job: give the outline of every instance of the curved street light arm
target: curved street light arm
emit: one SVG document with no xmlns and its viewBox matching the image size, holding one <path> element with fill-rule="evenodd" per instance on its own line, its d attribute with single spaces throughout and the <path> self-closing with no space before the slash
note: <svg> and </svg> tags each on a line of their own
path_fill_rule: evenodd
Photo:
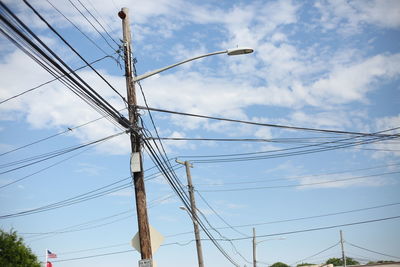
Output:
<svg viewBox="0 0 400 267">
<path fill-rule="evenodd" d="M 183 64 L 191 61 L 210 56 L 221 54 L 227 54 L 231 56 L 234 55 L 238 55 L 252 53 L 254 49 L 248 48 L 237 48 L 233 49 L 230 49 L 222 51 L 219 51 L 202 55 L 182 61 L 153 71 L 140 75 L 133 77 L 133 82 L 137 82 L 144 79 L 164 71 Z"/>
</svg>

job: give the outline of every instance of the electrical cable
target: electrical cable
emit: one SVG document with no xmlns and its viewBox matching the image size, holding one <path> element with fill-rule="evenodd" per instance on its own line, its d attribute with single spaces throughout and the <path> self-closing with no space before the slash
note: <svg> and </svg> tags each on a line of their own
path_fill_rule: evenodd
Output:
<svg viewBox="0 0 400 267">
<path fill-rule="evenodd" d="M 26 5 L 39 17 L 41 21 L 45 23 L 49 29 L 63 41 L 69 48 L 97 74 L 114 92 L 121 97 L 122 100 L 126 103 L 127 103 L 125 97 L 120 94 L 115 87 L 111 85 L 109 81 L 108 81 L 82 56 L 81 56 L 79 52 L 68 43 L 64 37 L 62 37 L 60 33 L 54 29 L 40 13 L 30 4 L 29 4 L 27 0 L 23 0 Z"/>
<path fill-rule="evenodd" d="M 275 150 L 264 152 L 261 153 L 268 153 L 283 151 L 300 149 L 307 147 L 319 147 L 319 148 L 306 149 L 292 152 L 281 153 L 269 155 L 261 156 L 241 157 L 231 158 L 235 154 L 227 155 L 226 154 L 226 158 L 207 159 L 201 160 L 193 160 L 194 163 L 219 163 L 223 162 L 225 163 L 243 161 L 249 161 L 269 159 L 276 158 L 303 155 L 329 151 L 346 148 L 367 144 L 375 143 L 377 142 L 381 142 L 385 140 L 390 140 L 393 138 L 399 138 L 397 137 L 375 137 L 372 139 L 346 144 L 330 146 L 324 146 L 320 147 L 321 144 L 315 145 L 316 144 L 297 147 Z M 248 153 L 251 154 L 259 153 L 261 152 Z M 212 155 L 209 157 L 216 157 L 218 156 Z M 333 141 L 328 143 L 333 143 L 337 141 Z M 327 143 L 322 143 L 323 144 Z"/>
<path fill-rule="evenodd" d="M 53 4 L 48 0 L 46 0 L 58 13 L 62 16 L 76 29 L 88 40 L 96 47 L 102 52 L 107 55 L 107 52 L 100 47 L 95 41 L 86 34 L 74 23 Z M 114 59 L 116 60 L 115 57 Z"/>
<path fill-rule="evenodd" d="M 362 179 L 373 177 L 375 177 L 385 175 L 390 175 L 400 173 L 400 171 L 395 171 L 393 172 L 381 173 L 361 176 L 342 179 L 338 179 L 334 180 L 319 182 L 310 183 L 286 185 L 270 186 L 254 187 L 242 188 L 226 189 L 204 190 L 199 190 L 197 191 L 204 192 L 224 192 L 245 191 L 252 190 L 269 189 L 280 188 L 301 187 L 317 185 L 332 183 L 347 181 Z"/>
<path fill-rule="evenodd" d="M 114 121 L 126 128 L 130 128 L 129 122 L 111 105 L 92 88 L 64 62 L 27 27 L 4 3 L 0 3 L 2 8 L 15 22 L 17 26 L 0 14 L 0 19 L 9 30 L 9 31 L 18 36 L 16 40 L 6 34 L 6 37 L 15 44 L 54 76 L 56 77 L 64 74 L 66 77 L 62 79 L 63 83 L 78 96 L 100 113 L 111 115 Z M 60 74 L 56 75 L 52 71 L 36 58 L 25 50 L 18 43 L 17 39 L 23 40 L 27 44 L 24 44 L 35 53 L 38 53 L 46 63 Z M 19 30 L 18 27 L 22 27 L 26 31 L 45 49 L 51 54 L 51 56 L 46 53 L 26 35 Z M 72 75 L 67 73 L 72 71 Z M 5 34 L 5 33 L 2 29 L 2 33 Z M 60 64 L 55 61 L 56 59 Z"/>
<path fill-rule="evenodd" d="M 400 259 L 400 257 L 387 254 L 375 251 L 365 248 L 362 247 L 351 243 L 347 241 L 344 242 L 349 245 L 363 250 L 377 254 L 393 258 Z"/>
<path fill-rule="evenodd" d="M 98 34 L 102 37 L 109 47 L 115 51 L 115 49 L 107 40 L 99 30 L 93 24 L 83 13 L 71 0 L 68 0 L 70 3 L 82 16 L 92 27 Z M 118 43 L 117 46 L 119 46 Z M 112 40 L 115 42 L 113 39 Z"/>
<path fill-rule="evenodd" d="M 28 157 L 23 159 L 16 160 L 11 162 L 0 164 L 0 168 L 5 168 L 10 167 L 15 165 L 19 165 L 24 163 L 34 161 L 36 160 L 45 158 L 56 155 L 56 156 L 59 155 L 87 146 L 91 144 L 96 143 L 116 137 L 122 134 L 126 133 L 126 131 L 121 132 L 111 135 L 98 139 L 94 141 L 83 143 L 76 145 L 63 148 L 37 155 Z"/>
<path fill-rule="evenodd" d="M 298 263 L 301 263 L 305 261 L 306 260 L 313 258 L 318 255 L 322 254 L 322 253 L 327 251 L 339 245 L 341 243 L 339 242 L 338 242 L 333 245 L 328 247 L 328 248 L 322 250 L 312 255 L 302 259 L 298 261 L 293 262 L 295 263 L 290 264 L 290 266 L 294 266 Z"/>
<path fill-rule="evenodd" d="M 56 202 L 47 205 L 32 209 L 24 211 L 11 214 L 4 215 L 0 215 L 0 219 L 5 219 L 23 216 L 29 215 L 56 209 L 76 204 L 90 200 L 107 195 L 114 192 L 122 190 L 128 188 L 132 186 L 131 176 L 125 178 L 117 180 L 117 181 L 95 189 L 88 192 L 84 193 Z M 145 180 L 150 180 L 155 178 L 159 173 L 155 173 L 151 175 Z M 116 185 L 126 181 L 130 181 L 121 185 Z M 152 167 L 145 171 L 155 168 Z"/>
<path fill-rule="evenodd" d="M 97 144 L 111 139 L 119 136 L 126 133 L 125 131 L 123 132 L 117 133 L 100 139 L 79 145 L 67 148 L 36 156 L 17 161 L 8 163 L 1 165 L 0 164 L 0 168 L 10 167 L 15 165 L 19 165 L 24 163 L 27 162 L 31 162 L 20 166 L 0 172 L 0 175 L 4 174 L 24 168 L 45 161 L 49 160 L 80 149 L 89 146 Z"/>
<path fill-rule="evenodd" d="M 240 256 L 245 262 L 250 263 L 252 263 L 247 259 L 239 252 L 237 248 L 234 244 L 231 239 L 228 238 L 221 234 L 220 230 L 219 232 L 215 227 L 213 227 L 205 215 L 201 210 L 197 209 L 196 209 L 201 215 L 207 223 L 211 229 L 215 231 L 222 239 L 220 240 L 224 241 L 228 241 L 230 244 L 235 254 Z M 245 235 L 244 236 L 248 237 L 249 236 Z M 243 236 L 243 234 L 241 235 Z"/>
<path fill-rule="evenodd" d="M 68 160 L 78 156 L 78 155 L 82 154 L 87 151 L 91 149 L 93 147 L 89 147 L 89 148 L 83 150 L 73 155 L 56 162 L 49 165 L 34 172 L 17 179 L 14 180 L 10 182 L 0 186 L 0 189 L 4 188 L 21 181 L 33 176 L 44 171 L 62 163 Z M 100 143 L 93 145 L 95 146 L 99 144 L 101 144 Z"/>
<path fill-rule="evenodd" d="M 388 217 L 383 218 L 368 220 L 356 222 L 341 224 L 329 226 L 320 227 L 304 229 L 300 230 L 291 231 L 278 233 L 267 234 L 256 236 L 259 237 L 267 237 L 283 235 L 295 234 L 307 232 L 317 231 L 331 229 L 341 227 L 353 226 L 356 225 L 365 224 L 377 222 L 389 220 L 398 219 L 400 218 L 400 215 L 396 216 Z M 245 238 L 247 237 L 244 237 L 240 238 L 236 238 L 230 240 L 235 241 L 251 239 L 253 237 Z"/>
<path fill-rule="evenodd" d="M 83 127 L 100 120 L 105 118 L 105 116 L 103 116 L 79 125 L 71 127 L 68 127 L 67 129 L 54 134 L 40 139 L 27 144 L 21 146 L 11 150 L 1 153 L 0 156 L 2 156 L 16 151 L 22 149 L 39 143 L 53 138 L 70 132 L 79 128 Z M 127 109 L 125 108 L 122 109 L 118 111 L 121 111 Z M 108 116 L 110 115 L 105 115 Z"/>
<path fill-rule="evenodd" d="M 104 27 L 100 22 L 90 11 L 80 0 L 77 0 L 81 5 L 89 14 L 99 25 L 104 31 L 113 42 L 118 46 L 120 45 L 110 34 Z"/>
<path fill-rule="evenodd" d="M 241 234 L 240 235 L 248 237 L 248 235 L 247 235 L 242 232 L 238 230 L 233 226 L 226 221 L 223 217 L 218 214 L 215 210 L 197 190 L 195 192 L 198 194 L 203 201 L 214 213 L 219 219 L 231 229 L 237 233 Z"/>
<path fill-rule="evenodd" d="M 137 106 L 138 109 L 142 109 L 172 114 L 189 116 L 208 119 L 216 120 L 233 122 L 252 125 L 261 126 L 280 128 L 285 129 L 296 130 L 309 131 L 326 133 L 345 134 L 349 135 L 368 136 L 379 136 L 383 137 L 394 136 L 399 136 L 399 134 L 391 135 L 383 135 L 370 133 L 366 133 L 347 131 L 333 130 L 302 127 L 290 126 L 274 124 L 264 123 L 260 123 L 249 121 L 240 120 L 209 116 L 197 114 L 181 112 L 167 110 L 163 109 L 153 108 L 141 106 Z"/>
<path fill-rule="evenodd" d="M 107 26 L 109 31 L 112 32 L 113 32 L 113 30 L 109 24 L 108 24 L 104 18 L 97 9 L 96 6 L 91 2 L 93 1 L 88 0 L 87 1 L 90 5 L 92 9 L 96 12 L 100 19 L 103 23 L 104 24 Z M 115 20 L 113 21 L 116 22 L 116 18 L 115 17 L 111 17 Z M 118 9 L 117 7 L 116 9 Z"/>
<path fill-rule="evenodd" d="M 1 101 L 0 100 L 0 104 L 2 104 L 16 98 L 21 96 L 29 92 L 31 92 L 43 86 L 51 83 L 58 80 L 64 76 L 59 76 L 61 77 L 57 77 L 45 82 L 38 85 L 32 88 L 25 90 L 24 91 L 20 93 L 10 97 Z M 107 55 L 103 57 L 93 61 L 89 63 L 91 65 L 101 61 L 112 56 L 108 55 Z M 75 72 L 84 68 L 88 67 L 88 65 L 87 64 L 72 70 Z M 69 74 L 71 74 L 70 72 Z"/>
<path fill-rule="evenodd" d="M 90 226 L 91 224 L 95 224 L 127 213 L 131 213 L 135 209 L 130 209 L 125 211 L 114 214 L 104 217 L 96 219 L 86 222 L 71 226 L 55 230 L 50 232 L 36 233 L 19 233 L 25 235 L 34 235 L 27 238 L 34 238 L 33 240 L 31 239 L 30 242 L 36 241 L 55 236 L 55 235 L 67 233 L 83 231 L 90 230 L 98 228 L 118 222 L 132 217 L 136 214 L 131 214 L 131 215 L 116 219 L 112 221 L 105 223 Z M 154 207 L 158 204 L 174 196 L 172 195 L 168 195 L 149 202 L 148 208 L 150 209 Z"/>
<path fill-rule="evenodd" d="M 278 233 L 263 235 L 258 235 L 257 238 L 262 237 L 276 236 L 279 235 L 294 234 L 313 231 L 323 230 L 340 227 L 346 226 L 350 226 L 360 224 L 370 223 L 375 222 L 388 220 L 400 218 L 400 216 L 393 216 L 395 217 L 390 217 L 372 220 L 366 221 L 357 222 L 331 226 L 315 228 L 305 229 L 301 230 L 282 233 Z M 116 252 L 101 254 L 89 256 L 70 259 L 61 260 L 53 261 L 54 262 L 68 261 L 82 259 L 90 258 L 108 255 L 112 255 L 121 253 L 125 253 L 130 252 L 135 250 L 131 249 L 129 250 Z M 230 240 L 233 241 L 238 241 L 243 240 L 252 239 L 253 237 L 246 238 L 244 237 L 242 238 L 235 238 Z M 164 244 L 165 245 L 163 246 L 176 244 L 176 242 L 172 242 L 174 243 Z M 186 244 L 189 244 L 195 240 L 191 240 Z M 201 239 L 204 240 L 208 240 L 206 239 Z M 225 240 L 220 240 L 223 241 L 227 241 Z M 335 246 L 337 245 L 336 243 Z"/>
<path fill-rule="evenodd" d="M 200 186 L 214 186 L 212 187 L 219 186 L 231 185 L 246 184 L 262 183 L 266 182 L 279 181 L 293 179 L 309 178 L 313 177 L 326 176 L 337 175 L 335 174 L 351 173 L 368 170 L 398 166 L 400 165 L 400 161 L 399 163 L 397 163 L 381 165 L 365 168 L 356 169 L 340 171 L 332 171 L 334 172 L 316 174 L 297 176 L 291 176 L 280 178 L 275 178 L 261 179 L 253 180 L 245 179 L 246 181 L 235 182 L 213 183 L 198 183 L 195 185 Z M 208 179 L 213 180 L 221 179 L 223 178 L 210 178 Z M 228 179 L 232 180 L 235 178 L 230 178 Z"/>
</svg>

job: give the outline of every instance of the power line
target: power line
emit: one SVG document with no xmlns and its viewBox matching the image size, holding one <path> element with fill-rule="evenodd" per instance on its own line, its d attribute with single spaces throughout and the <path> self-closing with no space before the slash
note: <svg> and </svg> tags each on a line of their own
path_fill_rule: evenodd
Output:
<svg viewBox="0 0 400 267">
<path fill-rule="evenodd" d="M 350 223 L 336 225 L 321 227 L 304 229 L 302 230 L 291 231 L 278 233 L 260 235 L 257 237 L 267 237 L 283 235 L 294 234 L 307 232 L 324 230 L 336 228 L 356 225 L 365 224 L 389 220 L 398 219 L 400 218 L 400 214 L 399 216 L 395 216 L 377 219 L 362 221 Z M 232 241 L 241 240 L 245 240 L 253 238 L 251 237 L 244 237 L 240 238 L 236 238 L 232 239 Z"/>
<path fill-rule="evenodd" d="M 246 227 L 262 225 L 271 224 L 282 223 L 295 221 L 311 219 L 333 216 L 338 215 L 351 213 L 369 210 L 387 207 L 398 205 L 400 205 L 400 201 L 396 203 L 392 203 L 381 205 L 363 208 L 355 209 L 350 210 L 323 214 L 310 216 L 294 218 L 288 219 L 265 222 L 249 224 L 241 225 L 234 225 L 234 227 Z"/>
<path fill-rule="evenodd" d="M 351 223 L 338 225 L 330 226 L 315 228 L 306 229 L 295 231 L 280 233 L 269 234 L 263 235 L 258 235 L 257 238 L 264 237 L 276 236 L 281 235 L 294 234 L 313 231 L 324 230 L 333 228 L 363 224 L 375 222 L 388 220 L 400 218 L 400 216 L 392 216 L 394 217 L 390 217 L 372 220 Z M 117 254 L 131 252 L 135 250 L 131 249 L 129 250 L 122 251 L 100 254 L 75 258 L 62 260 L 52 261 L 54 262 L 58 262 L 76 260 L 97 257 L 109 255 L 113 255 Z M 236 241 L 245 240 L 253 238 L 253 237 L 245 237 L 241 238 L 238 238 L 230 239 L 230 241 Z M 177 242 L 172 242 L 174 243 L 169 243 L 161 245 L 162 246 L 177 244 Z M 190 240 L 189 242 L 184 245 L 188 245 L 195 240 Z M 223 239 L 220 241 L 227 241 L 229 240 Z M 206 241 L 209 239 L 201 239 Z M 336 246 L 337 244 L 333 245 Z M 329 249 L 332 247 L 328 248 Z M 327 250 L 326 248 L 325 251 Z"/>
<path fill-rule="evenodd" d="M 62 163 L 83 153 L 91 149 L 93 147 L 90 147 L 73 155 L 61 160 L 49 165 L 34 172 L 17 179 L 10 182 L 1 186 L 0 185 L 0 189 L 11 185 L 26 179 L 44 171 Z M 100 144 L 99 142 L 98 144 Z M 96 143 L 95 145 L 97 145 Z"/>
<path fill-rule="evenodd" d="M 375 251 L 365 248 L 362 247 L 351 243 L 347 241 L 345 241 L 347 245 L 348 243 L 349 245 L 363 250 L 377 254 L 390 257 L 393 258 L 400 259 L 400 257 L 386 254 L 379 252 Z"/>
<path fill-rule="evenodd" d="M 211 186 L 215 187 L 216 186 L 234 185 L 241 184 L 248 184 L 259 183 L 275 181 L 281 181 L 287 179 L 297 179 L 314 177 L 323 176 L 329 176 L 338 174 L 349 173 L 382 168 L 387 167 L 400 166 L 400 161 L 399 163 L 395 163 L 391 164 L 381 165 L 365 168 L 356 169 L 350 170 L 339 171 L 335 171 L 327 173 L 314 174 L 310 175 L 294 176 L 285 177 L 281 178 L 276 178 L 262 179 L 252 180 L 246 179 L 246 181 L 235 182 L 213 183 L 205 183 L 201 184 L 197 183 L 196 185 Z M 231 180 L 234 178 L 228 178 Z M 212 180 L 214 179 L 209 178 Z"/>
<path fill-rule="evenodd" d="M 1 101 L 0 100 L 0 104 L 2 104 L 16 98 L 40 88 L 41 87 L 48 84 L 60 79 L 60 78 L 65 76 L 66 75 L 61 75 L 63 76 L 60 76 L 45 82 L 38 85 L 32 88 L 25 90 L 24 91 L 20 93 L 10 97 Z M 84 65 L 73 70 L 75 72 L 84 68 L 88 67 L 90 63 L 90 65 L 94 64 L 107 58 L 112 57 L 109 55 L 107 55 L 103 57 Z M 72 72 L 68 73 L 71 74 L 71 73 Z"/>
<path fill-rule="evenodd" d="M 118 46 L 120 46 L 120 45 L 110 34 L 104 27 L 100 22 L 84 4 L 79 0 L 77 0 L 81 5 L 89 14 L 99 25 L 104 31 L 113 42 Z M 97 11 L 96 8 L 95 10 Z"/>
<path fill-rule="evenodd" d="M 68 0 L 70 3 L 82 16 L 92 27 L 102 38 L 107 44 L 111 49 L 115 50 L 115 49 L 107 40 L 103 35 L 97 28 L 97 27 L 93 25 L 93 24 L 83 13 L 71 0 Z M 116 42 L 113 39 L 111 40 L 114 42 Z M 117 46 L 119 46 L 118 44 L 117 42 Z"/>
<path fill-rule="evenodd" d="M 62 260 L 54 260 L 51 262 L 63 262 L 68 261 L 79 260 L 91 258 L 98 257 L 106 256 L 119 254 L 131 252 L 135 251 L 134 249 L 130 249 L 128 250 L 120 251 L 108 253 L 99 254 L 88 256 L 74 258 Z"/>
<path fill-rule="evenodd" d="M 90 64 L 88 62 L 84 57 L 80 55 L 80 53 L 69 44 L 64 37 L 63 37 L 56 31 L 38 11 L 30 4 L 25 0 L 23 0 L 26 5 L 39 17 L 41 21 L 45 23 L 49 29 L 61 39 L 78 57 L 83 61 L 101 78 L 116 94 L 120 96 L 122 100 L 126 103 L 125 97 L 120 94 L 117 90 L 117 89 L 112 86 L 109 81 L 108 81 Z"/>
<path fill-rule="evenodd" d="M 268 151 L 264 152 L 260 152 L 246 153 L 249 154 L 260 154 L 300 149 L 310 147 L 317 147 L 319 148 L 305 149 L 301 150 L 282 153 L 278 153 L 269 155 L 256 156 L 244 157 L 231 157 L 237 154 L 224 155 L 227 157 L 216 158 L 222 156 L 220 155 L 200 156 L 203 157 L 211 157 L 216 159 L 192 160 L 192 162 L 197 163 L 219 163 L 224 162 L 224 163 L 244 161 L 264 160 L 267 159 L 295 156 L 324 152 L 352 147 L 361 145 L 374 143 L 381 142 L 385 140 L 399 137 L 389 137 L 385 138 L 381 137 L 375 137 L 372 139 L 362 141 L 358 141 L 353 143 L 344 144 L 329 146 L 321 146 L 328 143 L 315 144 L 276 150 Z M 335 143 L 338 141 L 332 141 L 331 143 Z M 246 154 L 245 152 L 241 154 Z M 180 156 L 184 158 L 186 157 Z"/>
<path fill-rule="evenodd" d="M 70 127 L 64 130 L 54 134 L 40 139 L 27 144 L 21 146 L 11 150 L 1 153 L 0 156 L 2 156 L 16 151 L 22 149 L 39 143 L 67 133 L 72 132 L 72 131 L 77 129 L 83 127 L 100 120 L 105 118 L 110 115 L 106 115 L 106 116 L 99 117 L 95 119 L 76 126 Z M 122 108 L 124 109 L 120 109 L 119 112 L 126 109 L 127 108 Z"/>
<path fill-rule="evenodd" d="M 125 189 L 131 187 L 132 183 L 130 176 L 106 185 L 78 195 L 56 202 L 47 205 L 32 209 L 20 212 L 9 214 L 4 215 L 0 215 L 0 219 L 5 219 L 23 216 L 39 213 L 69 206 L 90 200 L 107 195 L 111 193 Z M 148 181 L 157 177 L 158 173 L 153 174 L 148 176 Z M 118 184 L 130 180 L 128 182 L 120 185 L 116 185 Z M 146 170 L 147 171 L 152 169 L 156 167 L 152 167 Z"/>
<path fill-rule="evenodd" d="M 204 192 L 222 192 L 245 191 L 252 190 L 269 189 L 280 188 L 301 187 L 317 185 L 332 183 L 348 181 L 362 179 L 379 176 L 386 175 L 390 175 L 400 173 L 400 171 L 394 171 L 396 172 L 391 172 L 383 173 L 368 175 L 361 176 L 342 179 L 339 179 L 327 181 L 310 183 L 290 185 L 267 186 L 254 187 L 242 188 L 226 189 L 204 190 L 199 190 L 197 191 Z"/>
<path fill-rule="evenodd" d="M 91 38 L 86 34 L 74 23 L 53 4 L 48 0 L 46 0 L 58 13 L 62 16 L 75 28 L 87 39 L 96 47 L 105 54 L 107 55 L 107 52 L 106 52 Z"/>
<path fill-rule="evenodd" d="M 341 243 L 339 242 L 338 242 L 334 244 L 333 245 L 314 254 L 305 258 L 295 262 L 292 264 L 290 264 L 290 266 L 294 266 L 296 263 L 303 262 L 308 259 L 313 258 L 318 255 L 322 254 L 322 253 L 327 251 L 335 247 Z"/>
<path fill-rule="evenodd" d="M 317 218 L 333 216 L 338 215 L 351 213 L 369 210 L 387 207 L 398 205 L 400 205 L 400 201 L 396 203 L 392 203 L 375 206 L 369 207 L 350 210 L 335 212 L 328 213 L 316 215 L 302 217 L 294 218 L 279 220 L 263 222 L 247 224 L 235 225 L 233 225 L 233 227 L 238 228 L 249 227 L 253 227 L 262 225 L 273 224 L 283 223 L 295 221 L 313 219 Z M 193 232 L 184 232 L 182 233 L 166 236 L 168 237 L 172 237 L 180 235 L 189 234 Z M 230 227 L 218 227 L 215 229 L 225 229 Z"/>
<path fill-rule="evenodd" d="M 34 33 L 2 2 L 1 6 L 4 11 L 4 16 L 0 13 L 0 18 L 6 29 L 10 33 L 6 33 L 3 29 L 0 29 L 5 36 L 19 48 L 52 75 L 55 77 L 66 75 L 61 80 L 64 85 L 102 115 L 109 114 L 113 119 L 113 123 L 117 123 L 126 128 L 130 128 L 130 125 L 127 119 L 123 116 L 109 103 L 92 88 L 78 75 L 53 51 Z M 11 20 L 6 18 L 5 16 L 11 17 Z M 30 39 L 32 37 L 37 43 Z M 20 29 L 23 29 L 23 33 Z M 47 51 L 46 53 L 43 49 Z M 70 71 L 72 75 L 69 74 Z"/>
<path fill-rule="evenodd" d="M 120 218 L 114 220 L 109 222 L 91 226 L 89 225 L 94 224 L 126 214 L 131 213 L 135 209 L 128 209 L 128 210 L 107 216 L 105 217 L 99 218 L 82 223 L 75 225 L 66 227 L 49 232 L 39 233 L 20 233 L 26 235 L 34 235 L 29 237 L 35 239 L 30 242 L 44 239 L 52 236 L 60 234 L 90 230 L 108 225 L 130 218 L 134 216 L 134 213 L 127 216 Z M 170 198 L 174 196 L 170 194 L 154 200 L 149 203 L 149 207 L 150 209 Z"/>
<path fill-rule="evenodd" d="M 82 148 L 100 143 L 119 136 L 126 133 L 125 131 L 123 132 L 117 133 L 100 139 L 83 144 L 71 147 L 58 150 L 48 153 L 43 154 L 21 160 L 0 165 L 0 168 L 10 167 L 15 165 L 19 165 L 26 162 L 30 162 L 24 165 L 20 166 L 1 172 L 0 171 L 0 175 L 4 174 L 24 168 L 41 162 L 49 160 L 53 158 L 58 157 L 71 152 L 78 150 Z"/>
<path fill-rule="evenodd" d="M 141 106 L 137 106 L 137 108 L 142 109 L 172 114 L 189 116 L 208 119 L 233 122 L 254 125 L 259 126 L 263 126 L 279 128 L 294 130 L 311 131 L 316 132 L 330 133 L 343 134 L 363 136 L 379 136 L 383 137 L 394 136 L 399 136 L 399 134 L 389 135 L 385 135 L 369 133 L 354 132 L 348 131 L 333 130 L 325 129 L 309 128 L 283 125 L 264 123 L 260 123 L 249 121 L 240 120 L 209 116 L 190 113 L 181 112 L 173 111 L 162 109 L 146 107 Z M 399 129 L 400 127 L 395 128 Z"/>
<path fill-rule="evenodd" d="M 196 192 L 207 206 L 213 211 L 215 215 L 231 229 L 236 232 L 243 236 L 247 236 L 245 237 L 249 236 L 247 235 L 242 232 L 238 230 L 233 226 L 226 221 L 223 217 L 218 214 L 215 210 L 197 190 L 196 191 Z"/>
</svg>

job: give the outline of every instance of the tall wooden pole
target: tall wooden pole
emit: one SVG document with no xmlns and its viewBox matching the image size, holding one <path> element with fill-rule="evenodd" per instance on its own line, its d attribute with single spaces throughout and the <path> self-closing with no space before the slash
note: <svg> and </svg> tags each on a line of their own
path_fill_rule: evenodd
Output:
<svg viewBox="0 0 400 267">
<path fill-rule="evenodd" d="M 347 266 L 345 253 L 344 250 L 344 242 L 342 230 L 340 230 L 340 240 L 341 246 L 342 256 L 343 266 L 345 267 Z"/>
<path fill-rule="evenodd" d="M 122 19 L 123 35 L 123 41 L 125 64 L 125 70 L 128 104 L 129 119 L 131 126 L 130 138 L 131 142 L 131 148 L 132 152 L 131 157 L 131 171 L 133 175 L 136 201 L 136 205 L 139 235 L 141 259 L 144 260 L 150 260 L 150 266 L 152 266 L 152 255 L 150 234 L 147 211 L 146 197 L 144 181 L 144 176 L 142 163 L 141 146 L 141 138 L 138 125 L 138 115 L 136 105 L 137 103 L 136 98 L 135 85 L 133 79 L 131 48 L 131 36 L 129 20 L 128 16 L 129 12 L 128 8 L 122 8 L 118 15 Z"/>
<path fill-rule="evenodd" d="M 184 162 L 186 169 L 187 178 L 188 184 L 188 189 L 190 198 L 191 208 L 191 212 L 193 223 L 195 236 L 197 253 L 198 257 L 198 263 L 199 267 L 203 267 L 204 266 L 202 250 L 200 234 L 198 225 L 197 220 L 197 210 L 195 202 L 194 192 L 194 188 L 192 182 L 191 174 L 190 171 L 190 167 L 192 167 L 191 163 L 187 161 Z"/>
<path fill-rule="evenodd" d="M 254 227 L 253 230 L 253 267 L 256 267 L 257 266 L 256 255 L 256 231 Z"/>
</svg>

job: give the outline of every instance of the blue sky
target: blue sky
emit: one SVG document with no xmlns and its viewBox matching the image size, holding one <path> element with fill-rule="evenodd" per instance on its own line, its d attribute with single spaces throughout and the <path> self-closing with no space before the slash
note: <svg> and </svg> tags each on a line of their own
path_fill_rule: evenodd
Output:
<svg viewBox="0 0 400 267">
<path fill-rule="evenodd" d="M 218 55 L 195 61 L 156 75 L 141 82 L 149 107 L 261 123 L 334 130 L 345 132 L 398 134 L 400 122 L 399 106 L 400 64 L 400 1 L 184 1 L 180 0 L 128 1 L 80 0 L 104 27 L 100 27 L 78 1 L 29 1 L 71 44 L 89 62 L 108 56 L 93 65 L 122 95 L 126 94 L 125 81 L 117 46 L 122 35 L 118 11 L 123 7 L 129 7 L 137 74 L 141 74 L 202 54 L 238 47 L 253 47 L 254 53 L 241 56 Z M 204 119 L 158 112 L 152 113 L 160 137 L 176 138 L 249 139 L 254 141 L 163 141 L 168 157 L 193 162 L 192 173 L 198 207 L 215 229 L 210 230 L 225 250 L 240 266 L 252 264 L 252 227 L 256 228 L 258 239 L 257 253 L 260 266 L 267 266 L 277 261 L 295 265 L 301 261 L 320 263 L 331 257 L 341 257 L 339 244 L 313 257 L 309 257 L 337 243 L 340 229 L 344 232 L 346 254 L 363 262 L 374 260 L 398 260 L 400 256 L 400 219 L 386 219 L 400 215 L 399 180 L 400 142 L 395 139 L 336 149 L 330 147 L 367 140 L 353 135 L 294 130 Z M 16 161 L 97 140 L 122 131 L 106 118 L 85 124 L 102 116 L 59 82 L 53 82 L 13 99 L 9 98 L 54 78 L 1 35 L 0 72 L 0 150 L 1 154 L 0 195 L 0 215 L 14 214 L 68 199 L 114 183 L 112 192 L 90 200 L 34 214 L 0 219 L 2 229 L 16 229 L 42 261 L 46 247 L 59 255 L 53 266 L 135 266 L 140 257 L 136 251 L 129 252 L 131 239 L 137 231 L 133 190 L 129 183 L 129 139 L 126 133 L 101 143 L 13 171 L 8 171 L 23 164 Z M 145 151 L 144 162 L 150 224 L 165 236 L 164 244 L 154 256 L 158 266 L 196 266 L 197 260 L 191 219 L 179 208 L 182 204 L 163 177 L 159 175 Z M 4 1 L 49 47 L 74 69 L 85 65 L 30 10 L 22 1 Z M 115 107 L 126 115 L 124 101 L 90 69 L 84 68 L 77 73 Z M 232 266 L 209 241 L 203 240 L 205 266 Z M 146 128 L 155 136 L 148 113 L 141 111 Z M 376 220 L 385 220 L 320 230 L 312 229 Z M 12 150 L 58 133 L 63 133 L 25 148 Z M 186 184 L 184 168 L 175 170 L 182 183 Z M 59 13 L 55 7 L 93 41 L 90 41 Z M 71 2 L 96 26 L 95 30 L 73 6 Z M 311 153 L 307 150 L 328 147 L 327 151 Z M 355 246 L 389 255 L 385 256 L 363 250 Z M 145 104 L 138 90 L 139 105 Z"/>
</svg>

